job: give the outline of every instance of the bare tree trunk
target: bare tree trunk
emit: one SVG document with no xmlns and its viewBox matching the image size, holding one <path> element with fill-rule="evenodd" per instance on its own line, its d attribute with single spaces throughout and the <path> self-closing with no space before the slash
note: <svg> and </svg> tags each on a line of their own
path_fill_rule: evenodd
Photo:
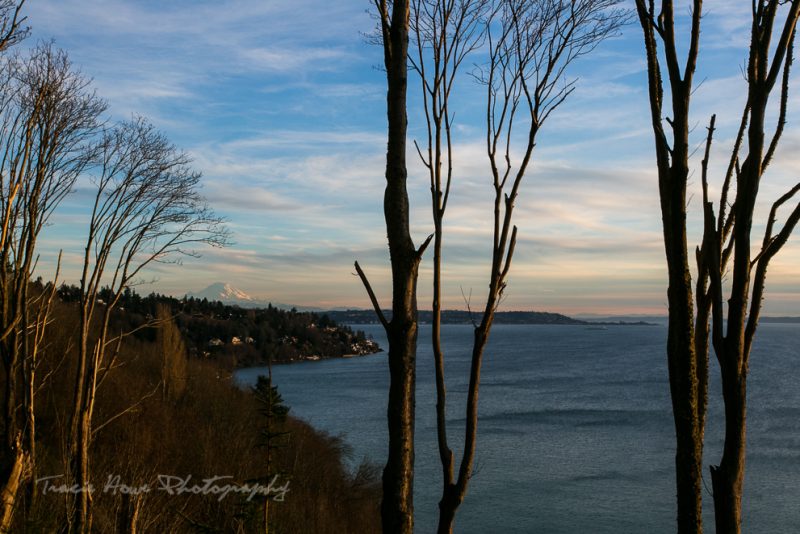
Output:
<svg viewBox="0 0 800 534">
<path fill-rule="evenodd" d="M 90 476 L 89 453 L 91 430 L 91 414 L 84 412 L 81 416 L 79 427 L 78 440 L 79 447 L 74 459 L 77 482 L 81 490 L 78 494 L 76 506 L 75 524 L 75 531 L 82 534 L 90 532 L 91 528 L 91 494 L 88 490 L 90 486 Z"/>
<path fill-rule="evenodd" d="M 665 248 L 669 273 L 668 292 L 669 318 L 667 352 L 673 415 L 676 437 L 676 452 L 675 459 L 678 506 L 678 533 L 702 532 L 702 473 L 703 437 L 704 431 L 699 414 L 705 410 L 705 400 L 699 391 L 701 366 L 698 361 L 695 343 L 694 316 L 694 305 L 687 247 L 687 240 L 685 224 L 686 188 L 689 168 L 682 166 L 676 169 L 674 163 L 671 172 L 662 181 L 661 190 Z M 675 158 L 682 157 L 681 161 L 688 161 L 688 129 L 684 120 L 676 115 L 676 123 L 680 121 L 686 144 L 674 150 Z M 688 105 L 685 113 L 682 118 L 688 118 Z"/>
<path fill-rule="evenodd" d="M 727 376 L 723 373 L 723 393 L 725 404 L 725 422 L 726 428 L 723 455 L 719 466 L 711 466 L 712 483 L 715 509 L 716 532 L 720 534 L 727 533 L 737 533 L 741 531 L 741 504 L 745 464 L 746 410 L 746 377 Z"/>
<path fill-rule="evenodd" d="M 392 275 L 392 321 L 386 320 L 364 273 L 356 262 L 356 269 L 365 285 L 377 314 L 387 333 L 390 380 L 387 414 L 389 437 L 389 451 L 382 478 L 383 494 L 381 505 L 383 533 L 412 533 L 413 529 L 414 416 L 417 330 L 417 304 L 416 289 L 419 261 L 431 237 L 417 251 L 410 235 L 407 187 L 406 150 L 407 117 L 406 111 L 408 42 L 409 32 L 409 0 L 391 2 L 391 14 L 387 0 L 375 0 L 379 18 L 387 80 L 387 104 L 388 132 L 384 210 L 390 254 Z"/>
<path fill-rule="evenodd" d="M 751 231 L 760 182 L 774 154 L 785 124 L 790 74 L 797 20 L 800 15 L 800 1 L 783 2 L 771 0 L 760 3 L 754 10 L 747 78 L 749 121 L 747 132 L 747 155 L 736 175 L 736 197 L 732 210 L 735 223 L 733 227 L 733 265 L 725 337 L 715 342 L 722 378 L 722 385 L 725 408 L 725 442 L 720 465 L 711 467 L 717 530 L 719 534 L 738 534 L 741 530 L 741 506 L 745 468 L 747 392 L 746 388 L 750 354 L 762 303 L 764 280 L 768 263 L 785 243 L 800 218 L 800 202 L 796 206 L 778 234 L 772 236 L 772 228 L 777 219 L 777 208 L 800 191 L 800 182 L 774 204 L 769 217 L 762 247 L 754 260 L 751 253 Z M 766 110 L 773 87 L 780 87 L 780 112 L 772 139 L 766 142 Z M 775 25 L 782 4 L 789 4 L 783 24 Z M 721 332 L 723 328 L 721 312 L 715 319 L 719 324 L 714 326 Z M 773 45 L 773 31 L 778 37 Z M 751 284 L 753 296 L 750 301 Z"/>
<path fill-rule="evenodd" d="M 389 432 L 389 450 L 387 462 L 383 471 L 383 496 L 381 507 L 383 532 L 413 533 L 413 494 L 415 375 L 417 332 L 416 314 L 412 317 L 400 315 L 392 319 L 388 330 L 390 381 L 390 387 L 387 413 Z M 410 275 L 416 278 L 416 267 Z M 410 291 L 415 292 L 415 286 Z"/>
<path fill-rule="evenodd" d="M 14 448 L 14 460 L 2 489 L 2 510 L 0 510 L 0 534 L 5 534 L 10 532 L 16 505 L 16 499 L 22 485 L 30 469 L 30 459 L 29 455 L 23 448 L 21 443 L 22 439 L 20 434 L 16 438 L 16 445 Z"/>
<path fill-rule="evenodd" d="M 92 438 L 92 420 L 95 401 L 97 368 L 98 363 L 94 355 L 88 362 L 86 377 L 81 377 L 84 384 L 82 388 L 83 396 L 75 402 L 79 407 L 73 440 L 75 448 L 70 453 L 72 462 L 71 471 L 73 478 L 71 482 L 76 485 L 82 490 L 73 496 L 71 530 L 81 534 L 91 532 L 92 516 L 92 505 L 90 469 L 90 449 Z M 104 342 L 104 335 L 96 343 Z M 97 346 L 92 351 L 97 352 Z"/>
<path fill-rule="evenodd" d="M 702 463 L 707 381 L 707 346 L 696 341 L 693 293 L 686 234 L 686 194 L 689 172 L 688 161 L 689 109 L 693 76 L 697 59 L 702 1 L 694 0 L 690 44 L 682 73 L 676 50 L 673 5 L 665 0 L 657 17 L 653 1 L 636 0 L 637 13 L 643 30 L 648 67 L 648 81 L 652 123 L 655 139 L 664 242 L 668 271 L 668 293 L 669 316 L 667 355 L 676 444 L 675 456 L 678 534 L 702 533 Z M 656 35 L 660 37 L 664 45 L 671 95 L 672 121 L 672 142 L 670 147 L 662 122 L 663 89 Z M 702 311 L 698 318 L 698 325 L 702 325 Z"/>
<path fill-rule="evenodd" d="M 437 437 L 443 484 L 439 508 L 438 533 L 452 533 L 456 513 L 466 494 L 472 474 L 477 441 L 478 407 L 482 361 L 496 311 L 504 292 L 516 242 L 517 228 L 512 225 L 512 214 L 521 183 L 530 164 L 539 129 L 548 117 L 571 93 L 573 82 L 560 83 L 568 64 L 592 49 L 620 25 L 623 13 L 616 8 L 617 0 L 577 0 L 568 3 L 555 0 L 532 2 L 511 0 L 452 2 L 444 0 L 413 0 L 411 9 L 416 55 L 411 62 L 421 81 L 427 131 L 427 145 L 416 144 L 418 155 L 429 173 L 434 230 L 432 342 L 435 369 Z M 443 221 L 447 206 L 453 173 L 452 123 L 455 115 L 448 104 L 459 68 L 470 53 L 479 50 L 488 53 L 478 80 L 486 86 L 486 149 L 493 182 L 493 233 L 489 288 L 479 325 L 474 323 L 472 352 L 466 407 L 466 421 L 462 454 L 456 474 L 453 453 L 448 443 L 446 420 L 445 356 L 441 341 Z M 529 121 L 518 161 L 512 149 L 518 112 L 527 112 Z"/>
<path fill-rule="evenodd" d="M 406 115 L 408 20 L 408 0 L 393 3 L 390 40 L 391 52 L 387 67 L 388 89 L 387 95 L 388 133 L 386 178 L 387 184 L 384 199 L 384 211 L 387 228 L 391 262 L 393 287 L 392 317 L 387 329 L 389 348 L 390 387 L 387 412 L 389 435 L 389 453 L 383 476 L 382 524 L 384 532 L 402 532 L 409 533 L 413 531 L 413 483 L 415 384 L 417 329 L 417 310 L 416 287 L 420 256 L 414 246 L 409 230 L 408 196 L 406 186 L 406 140 L 407 120 Z"/>
<path fill-rule="evenodd" d="M 710 336 L 720 366 L 725 413 L 725 441 L 721 465 L 711 467 L 717 533 L 738 534 L 741 528 L 741 507 L 745 462 L 746 428 L 746 385 L 748 361 L 762 302 L 764 279 L 768 262 L 783 246 L 800 219 L 800 203 L 794 208 L 778 233 L 772 233 L 778 208 L 800 192 L 800 182 L 773 204 L 760 253 L 753 259 L 751 255 L 751 228 L 761 178 L 775 152 L 785 123 L 795 30 L 800 8 L 800 1 L 764 0 L 753 4 L 753 18 L 747 75 L 748 97 L 723 183 L 716 217 L 708 193 L 708 161 L 716 117 L 711 117 L 702 169 L 704 228 L 702 247 L 697 251 L 698 274 L 696 331 L 691 331 L 692 310 L 690 277 L 686 255 L 686 182 L 688 175 L 688 110 L 699 40 L 702 0 L 694 0 L 690 41 L 685 70 L 681 72 L 676 51 L 673 3 L 663 0 L 657 16 L 654 3 L 636 0 L 637 12 L 644 32 L 653 127 L 655 136 L 665 242 L 669 275 L 670 325 L 668 347 L 671 387 L 677 439 L 678 532 L 698 532 L 702 529 L 700 509 L 700 470 L 707 390 L 707 363 Z M 672 119 L 666 119 L 673 132 L 671 148 L 662 125 L 663 92 L 656 33 L 663 44 L 672 99 Z M 777 123 L 770 142 L 765 143 L 765 120 L 768 98 L 775 85 L 780 87 L 780 105 Z M 723 277 L 732 254 L 733 262 L 726 318 L 723 307 Z M 727 199 L 733 179 L 736 185 L 733 203 Z M 780 25 L 775 24 L 783 5 L 787 15 Z M 740 155 L 746 130 L 747 156 Z"/>
<path fill-rule="evenodd" d="M 439 503 L 439 516 L 437 530 L 437 534 L 448 534 L 452 533 L 455 519 L 456 512 L 460 504 L 455 487 L 451 485 L 444 489 L 442 497 Z"/>
<path fill-rule="evenodd" d="M 117 525 L 118 532 L 129 534 L 136 534 L 143 494 L 133 495 L 123 493 L 121 497 L 120 511 L 118 516 Z"/>
</svg>

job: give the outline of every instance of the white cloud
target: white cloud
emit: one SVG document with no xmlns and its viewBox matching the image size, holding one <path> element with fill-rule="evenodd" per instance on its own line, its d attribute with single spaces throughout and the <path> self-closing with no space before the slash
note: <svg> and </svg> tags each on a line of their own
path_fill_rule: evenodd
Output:
<svg viewBox="0 0 800 534">
<path fill-rule="evenodd" d="M 311 68 L 329 70 L 336 69 L 339 63 L 351 57 L 347 52 L 328 48 L 308 48 L 299 50 L 293 49 L 263 48 L 255 48 L 253 49 L 246 49 L 240 52 L 243 58 L 251 67 L 261 68 L 268 71 L 298 71 Z"/>
</svg>

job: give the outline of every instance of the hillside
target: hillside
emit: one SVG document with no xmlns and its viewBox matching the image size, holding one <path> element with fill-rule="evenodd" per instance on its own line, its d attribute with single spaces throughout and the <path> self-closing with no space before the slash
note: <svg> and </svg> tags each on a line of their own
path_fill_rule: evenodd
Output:
<svg viewBox="0 0 800 534">
<path fill-rule="evenodd" d="M 182 338 L 170 336 L 177 324 L 170 318 L 164 320 L 164 306 L 154 316 L 162 320 L 160 328 L 146 328 L 125 337 L 115 353 L 114 364 L 97 389 L 91 453 L 94 523 L 93 532 L 264 532 L 265 493 L 252 496 L 246 492 L 194 491 L 211 479 L 213 488 L 269 487 L 273 479 L 276 487 L 270 495 L 270 532 L 303 533 L 375 532 L 379 530 L 380 479 L 376 467 L 366 463 L 352 469 L 347 460 L 347 445 L 339 438 L 320 432 L 294 416 L 274 387 L 273 406 L 282 406 L 285 418 L 266 418 L 263 389 L 237 387 L 228 372 L 212 359 L 188 358 Z M 36 398 L 37 478 L 65 473 L 66 439 L 72 407 L 77 358 L 74 337 L 79 325 L 76 303 L 65 300 L 55 302 L 47 346 L 39 356 L 40 390 Z M 21 508 L 11 532 L 60 532 L 67 523 L 66 500 L 58 483 L 62 475 L 42 484 L 52 483 L 51 490 L 37 489 L 39 497 Z M 140 298 L 130 294 L 115 321 L 114 329 L 143 318 L 139 313 L 154 304 L 177 301 L 159 296 Z M 265 447 L 267 431 L 273 440 L 269 457 Z"/>
<path fill-rule="evenodd" d="M 156 316 L 157 305 L 164 304 L 169 307 L 184 338 L 191 357 L 214 360 L 231 369 L 241 367 L 265 365 L 271 355 L 273 364 L 307 360 L 315 360 L 373 354 L 381 350 L 377 343 L 366 337 L 364 333 L 338 324 L 326 316 L 311 312 L 287 311 L 268 305 L 264 308 L 244 308 L 206 299 L 187 298 L 181 299 L 155 294 L 143 297 L 132 291 L 127 291 L 119 303 L 116 319 L 123 327 L 136 328 Z M 67 302 L 77 299 L 78 288 L 63 285 L 59 292 L 62 299 Z M 152 329 L 142 331 L 141 336 L 150 336 Z"/>
</svg>

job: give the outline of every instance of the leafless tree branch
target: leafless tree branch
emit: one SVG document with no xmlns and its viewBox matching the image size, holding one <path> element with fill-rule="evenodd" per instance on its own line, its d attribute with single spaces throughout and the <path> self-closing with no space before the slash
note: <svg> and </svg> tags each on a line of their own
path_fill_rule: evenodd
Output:
<svg viewBox="0 0 800 534">
<path fill-rule="evenodd" d="M 366 276 L 357 261 L 354 264 L 354 265 L 358 275 L 362 282 L 367 292 L 376 314 L 379 320 L 384 327 L 388 327 L 388 322 L 385 317 L 375 294 Z"/>
</svg>

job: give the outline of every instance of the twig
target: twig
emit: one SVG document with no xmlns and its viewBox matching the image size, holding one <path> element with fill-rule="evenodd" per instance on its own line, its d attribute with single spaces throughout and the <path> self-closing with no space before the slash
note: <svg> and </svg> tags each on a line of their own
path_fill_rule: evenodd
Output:
<svg viewBox="0 0 800 534">
<path fill-rule="evenodd" d="M 463 285 L 461 288 L 462 298 L 464 299 L 467 309 L 470 321 L 475 329 L 478 326 L 476 322 L 472 311 L 470 302 L 471 302 L 472 291 L 470 288 L 469 297 L 466 296 L 463 289 Z"/>
</svg>

